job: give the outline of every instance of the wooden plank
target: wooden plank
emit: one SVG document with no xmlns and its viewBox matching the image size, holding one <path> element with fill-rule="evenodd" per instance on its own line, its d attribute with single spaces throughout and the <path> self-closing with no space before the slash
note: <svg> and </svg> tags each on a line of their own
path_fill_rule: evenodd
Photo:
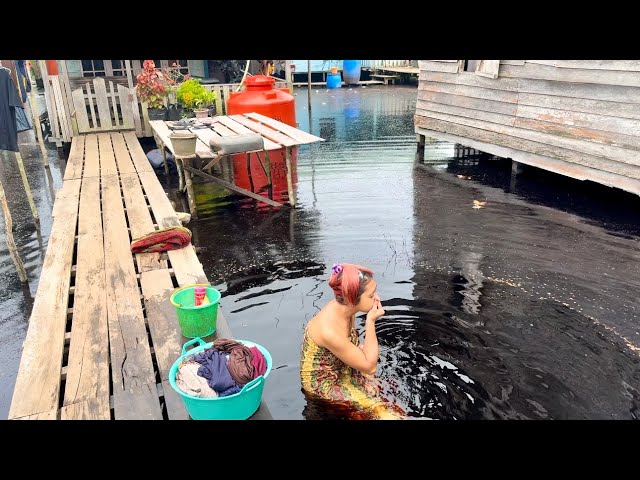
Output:
<svg viewBox="0 0 640 480">
<path fill-rule="evenodd" d="M 175 289 L 168 268 L 140 273 L 140 282 L 148 321 L 161 380 L 169 380 L 169 371 L 175 360 L 180 357 L 183 341 L 175 309 L 169 299 Z"/>
<path fill-rule="evenodd" d="M 96 177 L 85 177 L 82 181 L 79 210 L 77 252 L 73 316 L 65 388 L 64 405 L 70 405 L 97 397 L 108 397 L 110 388 L 108 344 L 108 331 L 105 286 L 105 273 L 102 221 L 100 213 L 100 179 Z"/>
<path fill-rule="evenodd" d="M 96 77 L 93 81 L 95 93 L 95 99 L 97 106 L 99 117 L 100 126 L 99 130 L 109 130 L 113 129 L 113 125 L 109 108 L 105 82 L 101 77 Z"/>
<path fill-rule="evenodd" d="M 133 83 L 133 74 L 138 74 L 134 71 L 132 72 L 132 60 L 125 60 L 125 69 L 127 76 L 128 91 L 131 96 L 127 103 L 129 104 L 132 112 L 135 131 L 138 136 L 142 136 L 144 132 L 143 124 L 141 122 L 137 95 Z M 133 62 L 138 64 L 138 68 L 140 62 L 134 60 Z"/>
<path fill-rule="evenodd" d="M 139 177 L 144 189 L 158 225 L 162 228 L 181 225 L 165 193 L 154 172 L 144 172 L 139 174 Z M 196 255 L 192 245 L 176 250 L 172 250 L 167 253 L 179 285 L 183 286 L 196 283 L 208 283 L 201 264 Z"/>
<path fill-rule="evenodd" d="M 421 80 L 418 89 L 419 94 L 425 91 L 450 95 L 454 95 L 506 103 L 518 104 L 519 93 L 514 91 L 491 89 L 484 87 L 468 86 L 470 85 L 426 81 L 428 80 Z"/>
<path fill-rule="evenodd" d="M 122 117 L 122 129 L 133 129 L 137 128 L 135 123 L 135 119 L 133 111 L 132 96 L 129 89 L 121 85 L 116 86 L 118 90 L 118 94 L 120 101 L 120 106 Z"/>
<path fill-rule="evenodd" d="M 564 110 L 574 112 L 582 112 L 621 118 L 640 119 L 640 108 L 636 105 L 624 102 L 601 100 L 595 100 L 554 95 L 529 93 L 523 92 L 518 95 L 518 103 L 521 105 L 526 105 Z"/>
<path fill-rule="evenodd" d="M 479 75 L 494 79 L 498 77 L 498 73 L 500 65 L 500 60 L 480 60 L 476 69 L 475 74 Z"/>
<path fill-rule="evenodd" d="M 59 72 L 61 88 L 64 99 L 65 108 L 70 124 L 72 137 L 78 135 L 79 133 L 76 122 L 74 120 L 74 109 L 70 81 L 68 75 L 66 60 L 59 60 L 59 66 L 60 64 Z"/>
<path fill-rule="evenodd" d="M 223 101 L 220 89 L 214 87 L 214 91 L 216 91 L 216 97 L 215 101 L 216 111 L 218 115 L 225 115 L 226 113 L 226 101 L 223 102 Z"/>
<path fill-rule="evenodd" d="M 52 88 L 54 94 L 58 119 L 59 119 L 59 124 L 62 137 L 65 142 L 69 142 L 71 139 L 70 118 L 66 115 L 69 113 L 65 110 L 65 106 L 59 81 L 59 76 L 51 76 Z"/>
<path fill-rule="evenodd" d="M 440 112 L 430 106 L 425 115 L 444 121 L 458 123 L 465 125 L 525 139 L 586 154 L 600 157 L 635 166 L 640 166 L 640 160 L 636 151 L 624 148 L 565 137 L 556 134 L 552 134 L 539 131 L 541 126 L 522 119 L 516 118 L 510 123 L 510 117 L 467 109 L 464 113 L 453 113 L 455 107 L 443 106 L 438 106 Z M 534 129 L 524 128 L 520 127 L 529 127 Z M 444 111 L 449 108 L 449 112 Z"/>
<path fill-rule="evenodd" d="M 525 105 L 519 105 L 517 111 L 517 116 L 527 118 L 562 124 L 570 126 L 623 134 L 634 136 L 640 138 L 640 120 L 621 118 L 615 116 L 603 115 L 591 113 L 569 111 L 565 109 L 559 109 Z"/>
<path fill-rule="evenodd" d="M 42 270 L 25 340 L 8 418 L 22 417 L 52 410 L 58 408 L 65 332 L 66 327 L 69 285 L 77 217 L 80 180 L 66 180 L 57 195 L 56 204 L 56 216 L 52 226 Z"/>
<path fill-rule="evenodd" d="M 219 112 L 222 114 L 227 115 L 227 106 L 230 96 L 230 87 L 228 84 L 224 84 L 222 87 L 223 96 L 224 112 Z"/>
<path fill-rule="evenodd" d="M 110 107 L 110 113 L 113 117 L 113 122 L 114 128 L 118 129 L 122 129 L 122 122 L 121 115 L 119 115 L 117 106 L 118 104 L 118 94 L 115 86 L 114 85 L 113 81 L 109 81 L 109 91 L 107 96 L 111 98 Z"/>
<path fill-rule="evenodd" d="M 227 117 L 221 117 L 213 126 L 216 132 L 223 136 L 242 134 L 254 134 L 256 133 L 243 125 Z M 282 148 L 279 144 L 263 137 L 265 150 L 278 150 Z"/>
<path fill-rule="evenodd" d="M 95 177 L 100 175 L 100 160 L 98 146 L 98 138 L 96 134 L 89 134 L 85 136 L 85 148 L 84 157 L 85 155 L 83 177 Z"/>
<path fill-rule="evenodd" d="M 111 418 L 108 391 L 107 394 L 77 402 L 72 404 L 66 405 L 61 408 L 61 420 L 110 420 Z"/>
<path fill-rule="evenodd" d="M 238 135 L 241 132 L 235 132 L 225 125 L 219 120 L 212 124 L 211 128 L 213 129 L 214 133 L 222 137 Z M 232 122 L 240 127 L 244 128 L 246 133 L 254 133 L 242 126 L 236 122 Z M 230 121 L 227 117 L 222 117 L 228 122 Z"/>
<path fill-rule="evenodd" d="M 162 381 L 163 393 L 167 411 L 168 418 L 171 420 L 189 420 L 190 418 L 184 406 L 184 404 L 181 398 L 175 390 L 170 385 L 169 381 Z"/>
<path fill-rule="evenodd" d="M 640 87 L 640 76 L 637 72 L 631 71 L 619 71 L 599 70 L 596 75 L 592 70 L 572 68 L 558 68 L 551 66 L 532 63 L 528 61 L 523 66 L 503 65 L 500 71 L 500 76 L 507 78 L 520 78 L 550 80 L 573 83 L 601 84 Z"/>
<path fill-rule="evenodd" d="M 127 132 L 121 132 L 125 141 L 134 165 L 138 173 L 145 172 L 150 172 L 155 173 L 138 140 L 133 132 L 129 131 Z"/>
<path fill-rule="evenodd" d="M 320 141 L 324 141 L 324 139 L 298 129 L 284 123 L 257 113 L 249 113 L 243 115 L 252 119 L 257 120 L 279 131 L 295 140 L 299 144 L 313 143 Z"/>
<path fill-rule="evenodd" d="M 275 207 L 282 207 L 283 205 L 279 203 L 268 198 L 250 191 L 242 188 L 218 178 L 201 171 L 185 165 L 185 170 L 189 171 L 202 177 L 219 184 L 230 190 L 255 199 L 259 201 Z"/>
<path fill-rule="evenodd" d="M 124 174 L 137 173 L 132 161 L 124 139 L 121 133 L 113 132 L 110 135 L 119 174 Z"/>
<path fill-rule="evenodd" d="M 47 112 L 49 112 L 49 118 L 51 123 L 52 133 L 55 138 L 60 136 L 58 123 L 55 106 L 55 100 L 54 100 L 51 82 L 51 78 L 48 74 L 46 64 L 44 60 L 38 60 L 38 64 L 42 75 L 44 90 L 45 88 L 45 101 L 47 108 Z"/>
<path fill-rule="evenodd" d="M 198 136 L 198 141 L 196 145 L 196 153 L 200 159 L 208 159 L 216 157 L 216 156 L 213 152 L 209 146 L 209 141 L 211 137 L 218 136 L 213 130 L 208 128 L 206 129 L 190 129 L 190 131 Z"/>
<path fill-rule="evenodd" d="M 485 111 L 486 112 L 492 112 L 507 115 L 515 116 L 518 108 L 517 104 L 477 98 L 461 95 L 442 93 L 426 90 L 419 90 L 417 98 L 422 101 L 439 103 L 440 104 Z"/>
<path fill-rule="evenodd" d="M 486 129 L 489 124 L 459 117 L 455 122 L 438 118 L 429 118 L 417 115 L 415 119 L 416 127 L 447 133 L 481 141 L 545 156 L 588 167 L 630 177 L 636 179 L 640 179 L 640 167 L 621 163 L 605 158 L 577 152 L 572 150 L 551 145 L 546 142 L 525 137 L 521 132 L 530 132 L 526 130 L 494 124 L 490 126 L 495 130 Z M 537 132 L 531 132 L 537 136 L 544 135 Z"/>
<path fill-rule="evenodd" d="M 500 60 L 500 64 L 503 65 L 523 65 L 525 64 L 525 60 Z"/>
<path fill-rule="evenodd" d="M 79 133 L 81 134 L 89 132 L 91 128 L 89 124 L 85 102 L 85 97 L 82 88 L 78 88 L 72 92 L 72 96 L 74 107 L 75 115 L 77 123 Z"/>
<path fill-rule="evenodd" d="M 511 158 L 516 161 L 581 180 L 589 180 L 640 195 L 640 180 L 630 178 L 599 169 L 595 169 L 563 160 L 542 155 L 538 153 L 531 153 L 520 148 L 513 148 L 477 140 L 470 137 L 477 133 L 477 129 L 470 129 L 463 136 L 417 127 L 416 133 L 452 143 L 458 143 L 482 151 L 505 158 Z"/>
<path fill-rule="evenodd" d="M 160 407 L 159 399 L 155 383 L 149 383 L 138 387 L 135 392 L 120 390 L 114 390 L 113 398 L 114 402 L 114 415 L 116 420 L 163 420 L 162 411 Z"/>
<path fill-rule="evenodd" d="M 49 411 L 36 414 L 32 415 L 28 415 L 23 417 L 15 418 L 15 420 L 57 420 L 58 412 L 57 408 Z"/>
<path fill-rule="evenodd" d="M 104 177 L 102 183 L 102 200 L 107 302 L 112 380 L 116 418 L 130 418 L 133 414 L 145 418 L 156 416 L 157 412 L 148 398 L 148 385 L 154 385 L 155 378 L 135 270 L 132 255 L 129 248 L 130 243 L 121 196 L 119 181 L 114 181 L 114 177 Z"/>
<path fill-rule="evenodd" d="M 420 115 L 431 116 L 432 112 L 458 116 L 505 125 L 513 125 L 515 121 L 515 115 L 506 115 L 468 108 L 442 104 L 421 100 L 417 100 L 416 105 L 416 114 Z"/>
<path fill-rule="evenodd" d="M 458 63 L 446 63 L 434 61 L 424 60 L 419 60 L 419 67 L 420 71 L 425 70 L 439 72 L 458 73 Z"/>
<path fill-rule="evenodd" d="M 100 157 L 101 176 L 104 177 L 110 175 L 117 175 L 118 172 L 113 149 L 111 138 L 109 133 L 99 133 L 97 135 L 99 147 Z"/>
<path fill-rule="evenodd" d="M 640 72 L 640 61 L 636 60 L 527 60 L 526 63 L 538 64 L 563 68 L 595 70 L 626 71 Z"/>
<path fill-rule="evenodd" d="M 127 216 L 129 223 L 132 238 L 137 238 L 149 233 L 156 231 L 143 194 L 141 186 L 136 173 L 133 174 L 122 174 L 121 179 L 123 194 L 127 211 Z M 160 268 L 166 268 L 166 261 L 162 259 L 161 253 L 148 253 L 136 254 L 136 258 L 142 271 Z"/>
<path fill-rule="evenodd" d="M 152 129 L 158 136 L 171 153 L 175 154 L 172 143 L 169 137 L 171 131 L 163 120 L 150 121 L 150 125 Z M 199 135 L 196 145 L 196 154 L 201 158 L 213 158 L 215 155 L 209 147 L 207 141 L 206 145 Z M 198 129 L 190 130 L 197 135 Z M 203 131 L 206 129 L 200 129 Z M 149 163 L 147 159 L 147 164 Z"/>
<path fill-rule="evenodd" d="M 72 140 L 70 151 L 64 174 L 64 180 L 76 179 L 80 179 L 82 175 L 84 160 L 85 136 L 75 136 Z"/>
<path fill-rule="evenodd" d="M 285 147 L 288 146 L 293 146 L 297 144 L 293 139 L 267 126 L 245 117 L 241 115 L 232 115 L 227 118 L 235 121 L 266 138 Z"/>
<path fill-rule="evenodd" d="M 84 86 L 86 93 L 85 97 L 90 109 L 92 123 L 91 130 L 96 131 L 100 129 L 98 122 L 98 116 L 96 115 L 96 111 L 94 99 L 95 96 L 91 93 L 91 88 L 92 82 L 87 82 Z"/>
</svg>

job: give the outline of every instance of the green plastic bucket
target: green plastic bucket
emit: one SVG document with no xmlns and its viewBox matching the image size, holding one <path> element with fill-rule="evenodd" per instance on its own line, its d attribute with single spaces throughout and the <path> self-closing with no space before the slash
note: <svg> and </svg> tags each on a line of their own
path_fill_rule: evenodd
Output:
<svg viewBox="0 0 640 480">
<path fill-rule="evenodd" d="M 250 341 L 242 340 L 235 340 L 250 348 L 254 346 L 258 348 L 265 358 L 267 365 L 266 372 L 244 385 L 240 392 L 225 397 L 207 398 L 193 397 L 182 391 L 175 383 L 176 375 L 180 364 L 186 356 L 198 353 L 213 346 L 213 342 L 205 343 L 201 338 L 196 338 L 183 345 L 181 357 L 176 360 L 170 369 L 169 376 L 170 385 L 180 396 L 190 417 L 195 420 L 245 420 L 252 416 L 260 406 L 265 380 L 272 368 L 272 358 L 267 349 L 260 345 Z M 186 348 L 197 343 L 199 345 L 188 352 Z"/>
<path fill-rule="evenodd" d="M 218 312 L 218 305 L 221 295 L 219 291 L 209 285 L 203 284 L 195 284 L 182 287 L 174 291 L 170 297 L 170 301 L 176 309 L 178 319 L 181 332 L 184 337 L 190 338 L 205 337 L 215 332 Z M 195 306 L 194 289 L 199 286 L 206 287 L 206 294 L 209 304 L 199 306 Z"/>
</svg>

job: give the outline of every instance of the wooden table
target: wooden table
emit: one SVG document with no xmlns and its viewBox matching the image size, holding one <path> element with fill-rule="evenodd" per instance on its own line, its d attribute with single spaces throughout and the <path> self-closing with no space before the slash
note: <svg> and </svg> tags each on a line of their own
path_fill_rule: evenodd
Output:
<svg viewBox="0 0 640 480">
<path fill-rule="evenodd" d="M 290 206 L 296 205 L 291 176 L 291 163 L 292 149 L 299 145 L 323 141 L 323 139 L 276 120 L 257 113 L 249 113 L 239 115 L 219 116 L 213 117 L 213 124 L 208 128 L 189 128 L 198 137 L 196 147 L 196 157 L 205 160 L 210 160 L 204 168 L 200 170 L 184 165 L 184 158 L 176 157 L 176 164 L 180 178 L 180 190 L 186 189 L 192 217 L 196 215 L 195 201 L 192 187 L 191 174 L 196 174 L 206 179 L 220 184 L 229 189 L 276 207 L 283 206 L 278 202 L 225 181 L 203 171 L 221 159 L 209 146 L 209 141 L 213 136 L 226 137 L 245 134 L 259 134 L 264 140 L 265 172 L 269 178 L 270 165 L 268 151 L 284 150 L 286 156 L 287 184 Z M 175 156 L 169 136 L 171 132 L 165 120 L 150 121 L 156 141 L 164 152 L 164 146 Z"/>
</svg>

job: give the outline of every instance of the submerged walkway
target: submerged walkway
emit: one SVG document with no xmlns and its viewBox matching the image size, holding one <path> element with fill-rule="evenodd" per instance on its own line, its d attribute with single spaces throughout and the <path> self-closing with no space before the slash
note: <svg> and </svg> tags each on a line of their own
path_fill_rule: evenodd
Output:
<svg viewBox="0 0 640 480">
<path fill-rule="evenodd" d="M 61 190 L 57 194 L 52 216 L 54 220 L 26 337 L 8 419 L 189 419 L 181 400 L 169 384 L 168 373 L 173 362 L 180 356 L 182 344 L 188 340 L 181 336 L 176 313 L 168 298 L 176 287 L 196 283 L 209 283 L 192 246 L 163 253 L 131 254 L 130 239 L 161 228 L 181 225 L 133 131 L 74 136 Z M 228 325 L 219 310 L 215 337 L 232 338 Z M 252 418 L 272 418 L 264 402 Z"/>
</svg>

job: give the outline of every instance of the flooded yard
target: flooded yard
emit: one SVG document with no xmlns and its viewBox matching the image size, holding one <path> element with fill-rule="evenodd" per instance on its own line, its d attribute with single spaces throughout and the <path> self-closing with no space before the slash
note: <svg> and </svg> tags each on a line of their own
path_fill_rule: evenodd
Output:
<svg viewBox="0 0 640 480">
<path fill-rule="evenodd" d="M 416 87 L 395 86 L 312 90 L 312 113 L 309 119 L 306 88 L 296 88 L 297 120 L 301 129 L 324 138 L 325 142 L 301 147 L 297 156 L 297 210 L 257 208 L 253 200 L 232 196 L 213 184 L 195 184 L 200 219 L 188 225 L 208 279 L 222 292 L 221 308 L 236 337 L 261 343 L 272 353 L 274 365 L 263 394 L 275 419 L 336 418 L 342 413 L 308 404 L 301 391 L 298 371 L 302 333 L 307 322 L 332 296 L 327 283 L 331 266 L 344 261 L 373 268 L 386 315 L 376 322 L 381 353 L 378 371 L 386 393 L 413 417 L 439 419 L 637 419 L 640 414 L 640 305 L 637 294 L 640 284 L 638 197 L 529 169 L 513 182 L 509 161 L 441 142 L 427 143 L 424 166 L 415 166 L 416 139 L 413 125 Z M 39 234 L 33 227 L 17 168 L 4 156 L 0 172 L 14 217 L 15 237 L 30 276 L 29 288 L 21 288 L 2 235 L 0 241 L 0 417 L 6 417 L 51 221 L 51 186 L 59 188 L 62 162 L 51 148 L 52 176 L 49 180 L 41 166 L 37 146 L 24 144 L 23 155 L 43 224 Z M 169 193 L 183 211 L 187 211 L 186 202 L 173 190 Z M 358 329 L 363 330 L 364 314 L 358 320 Z"/>
</svg>

